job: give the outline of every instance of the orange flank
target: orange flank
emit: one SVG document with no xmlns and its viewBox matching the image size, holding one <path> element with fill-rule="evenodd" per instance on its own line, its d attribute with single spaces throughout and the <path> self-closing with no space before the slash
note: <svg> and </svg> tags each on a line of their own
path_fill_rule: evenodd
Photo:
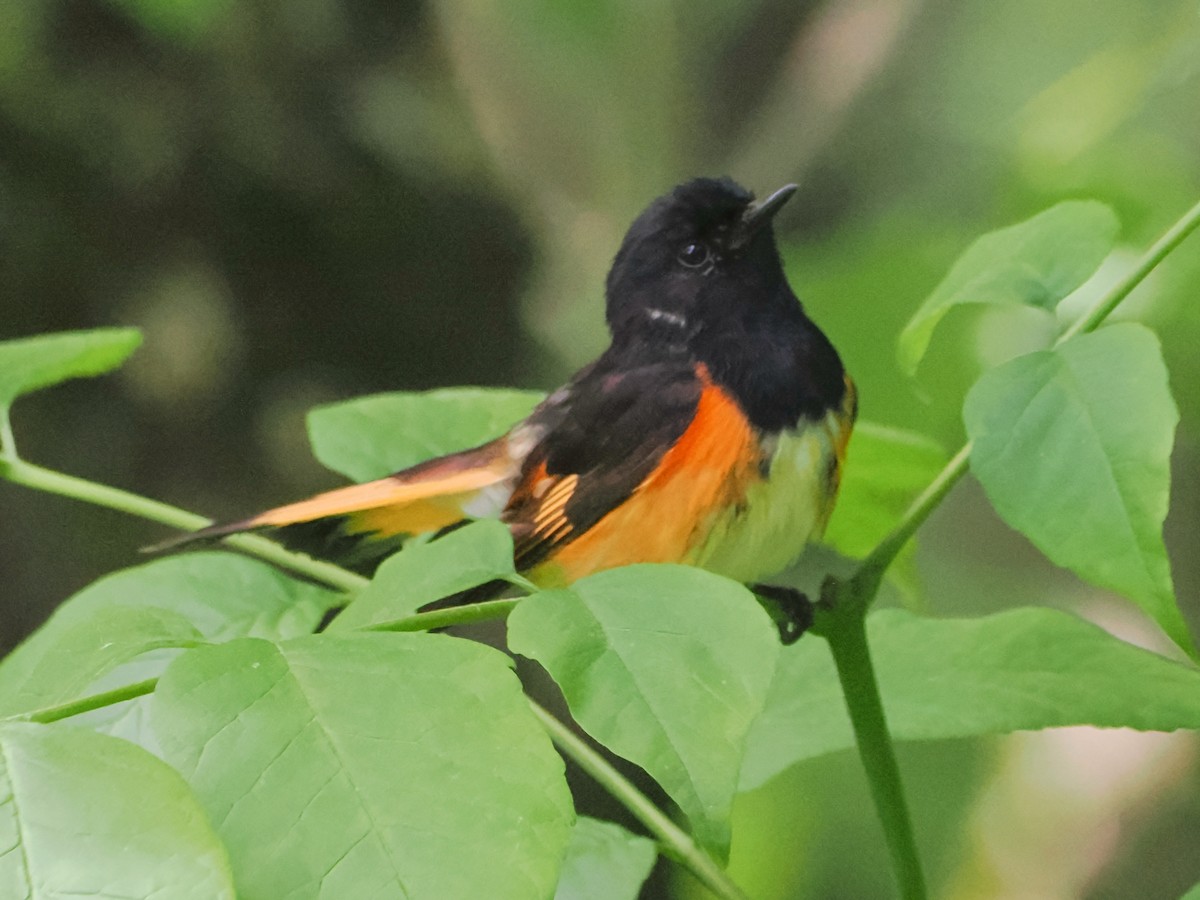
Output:
<svg viewBox="0 0 1200 900">
<path fill-rule="evenodd" d="M 750 483 L 760 478 L 760 455 L 757 438 L 738 405 L 721 389 L 712 384 L 702 366 L 698 371 L 705 385 L 692 422 L 652 474 L 637 487 L 629 498 L 529 572 L 531 579 L 552 586 L 568 583 L 594 572 L 620 565 L 641 562 L 685 562 L 706 537 L 717 516 L 742 502 Z"/>
</svg>

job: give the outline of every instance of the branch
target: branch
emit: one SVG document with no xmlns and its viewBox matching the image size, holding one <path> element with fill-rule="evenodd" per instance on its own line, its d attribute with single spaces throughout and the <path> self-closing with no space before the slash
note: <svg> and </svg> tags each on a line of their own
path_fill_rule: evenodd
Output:
<svg viewBox="0 0 1200 900">
<path fill-rule="evenodd" d="M 0 458 L 0 476 L 16 484 L 105 507 L 187 531 L 194 531 L 209 525 L 211 521 L 197 514 L 130 492 L 41 467 L 18 458 Z M 341 567 L 287 550 L 275 543 L 257 535 L 242 534 L 227 536 L 223 542 L 233 548 L 329 587 L 345 592 L 358 591 L 367 584 L 368 580 Z"/>
<path fill-rule="evenodd" d="M 1119 305 L 1178 245 L 1200 226 L 1200 201 L 1178 220 L 1144 253 L 1135 266 L 1108 291 L 1104 294 L 1088 313 L 1075 321 L 1056 341 L 1056 346 L 1080 333 L 1088 333 L 1095 330 Z"/>
<path fill-rule="evenodd" d="M 662 847 L 681 862 L 697 879 L 722 900 L 747 900 L 746 896 L 720 867 L 681 829 L 651 801 L 597 752 L 555 717 L 531 699 L 531 708 L 561 752 L 575 762 L 636 817 L 657 839 Z"/>
<path fill-rule="evenodd" d="M 47 724 L 123 702 L 152 693 L 155 689 L 159 679 L 155 677 L 70 701 L 65 703 L 26 712 L 10 717 L 13 720 Z"/>
<path fill-rule="evenodd" d="M 824 636 L 830 645 L 842 691 L 853 727 L 858 751 L 890 854 L 894 873 L 904 900 L 926 900 L 927 891 L 911 818 L 867 640 L 863 613 L 854 609 L 834 610 Z"/>
<path fill-rule="evenodd" d="M 904 546 L 968 470 L 972 444 L 967 441 L 913 503 L 888 535 L 859 563 L 850 579 L 830 582 L 825 589 L 832 603 L 819 611 L 814 629 L 829 642 L 855 734 L 858 750 L 892 857 L 894 873 L 905 900 L 925 900 L 926 890 L 897 762 L 865 633 L 865 615 L 876 598 L 884 574 Z M 1060 334 L 1055 346 L 1099 327 L 1130 293 L 1190 234 L 1200 227 L 1200 203 L 1195 204 L 1145 253 L 1131 270 L 1100 297 L 1093 307 Z"/>
<path fill-rule="evenodd" d="M 874 598 L 883 574 L 903 547 L 969 468 L 970 442 L 967 442 L 955 455 L 909 508 L 895 528 L 860 562 L 851 580 L 857 583 L 858 601 L 865 593 L 868 606 Z M 1179 244 L 1200 227 L 1200 203 L 1197 203 L 1169 228 L 1139 259 L 1136 265 L 1099 298 L 1092 308 L 1069 326 L 1055 342 L 1055 347 L 1078 335 L 1095 331 L 1129 295 Z"/>
<path fill-rule="evenodd" d="M 372 625 L 361 626 L 361 630 L 372 631 L 407 632 L 425 631 L 452 626 L 505 618 L 522 598 L 510 598 L 487 601 L 418 613 L 399 619 Z"/>
</svg>

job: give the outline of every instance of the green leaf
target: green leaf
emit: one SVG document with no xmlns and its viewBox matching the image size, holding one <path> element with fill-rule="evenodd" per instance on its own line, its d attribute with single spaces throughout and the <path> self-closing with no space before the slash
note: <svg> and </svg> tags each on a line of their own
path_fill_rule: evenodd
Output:
<svg viewBox="0 0 1200 900">
<path fill-rule="evenodd" d="M 227 855 L 191 791 L 175 771 L 149 753 L 123 741 L 81 729 L 16 723 L 0 723 L 0 797 L 0 832 L 5 836 L 0 857 L 0 882 L 4 897 L 53 898 L 93 897 L 98 898 L 168 897 L 180 900 L 231 900 L 235 896 Z"/>
<path fill-rule="evenodd" d="M 193 624 L 207 641 L 218 642 L 238 637 L 286 638 L 311 633 L 329 608 L 345 600 L 342 594 L 297 580 L 266 563 L 222 552 L 195 552 L 162 558 L 107 575 L 65 601 L 48 624 L 57 624 L 60 619 L 79 617 L 113 605 L 159 608 L 180 614 Z"/>
<path fill-rule="evenodd" d="M 868 553 L 887 535 L 910 504 L 946 463 L 947 457 L 943 448 L 933 440 L 916 433 L 861 421 L 856 424 L 848 446 L 843 478 L 836 507 L 825 534 L 825 542 L 846 556 L 859 559 Z"/>
<path fill-rule="evenodd" d="M 141 344 L 142 336 L 136 328 L 112 328 L 86 331 L 56 333 L 0 342 L 0 408 L 7 407 L 19 396 L 75 378 L 99 375 L 118 367 Z"/>
<path fill-rule="evenodd" d="M 868 616 L 868 633 L 891 733 L 899 740 L 945 739 L 1082 724 L 1162 731 L 1200 727 L 1200 671 L 1131 645 L 1074 616 L 1047 608 L 1021 608 L 981 618 L 950 620 L 927 619 L 899 610 L 881 610 Z M 827 644 L 806 638 L 783 652 L 763 715 L 754 724 L 741 779 L 742 790 L 754 789 L 796 762 L 853 746 L 853 735 Z"/>
<path fill-rule="evenodd" d="M 490 648 L 436 634 L 315 635 L 275 644 L 250 638 L 190 651 L 170 665 L 153 698 L 153 719 L 164 754 L 193 786 L 230 850 L 239 891 L 245 897 L 392 897 L 423 898 L 480 897 L 521 899 L 552 895 L 574 815 L 561 761 L 529 708 L 507 658 Z"/>
<path fill-rule="evenodd" d="M 1180 900 L 1200 900 L 1200 883 L 1186 893 Z"/>
<path fill-rule="evenodd" d="M 1065 201 L 1019 224 L 982 235 L 966 250 L 904 328 L 897 343 L 902 370 L 914 375 L 938 323 L 951 308 L 965 304 L 1026 305 L 1050 311 L 1095 272 L 1113 247 L 1120 224 L 1110 207 L 1095 201 Z"/>
<path fill-rule="evenodd" d="M 779 651 L 778 636 L 767 615 L 742 585 L 692 567 L 644 564 L 605 571 L 577 581 L 570 590 L 542 592 L 522 600 L 508 619 L 509 648 L 542 664 L 561 688 L 576 720 L 595 740 L 649 772 L 688 816 L 700 843 L 722 857 L 728 852 L 729 816 L 748 731 L 763 703 Z"/>
<path fill-rule="evenodd" d="M 481 388 L 451 388 L 418 393 L 394 393 L 374 395 L 314 409 L 308 415 L 309 436 L 317 459 L 330 468 L 358 482 L 379 478 L 428 459 L 475 446 L 497 437 L 527 416 L 544 395 L 537 392 Z"/>
<path fill-rule="evenodd" d="M 0 663 L 0 714 L 9 714 L 62 703 L 90 693 L 160 675 L 172 656 L 154 649 L 189 646 L 200 640 L 218 642 L 241 636 L 284 638 L 311 633 L 327 609 L 345 599 L 343 595 L 295 580 L 264 563 L 226 553 L 209 552 L 168 557 L 107 575 L 65 601 L 48 621 Z M 152 750 L 156 746 L 140 720 L 146 697 L 87 715 L 87 721 L 105 732 L 122 736 Z"/>
<path fill-rule="evenodd" d="M 967 396 L 963 415 L 972 444 L 971 467 L 999 514 L 1057 564 L 1071 569 L 1086 580 L 1125 595 L 1137 602 L 1181 647 L 1191 650 L 1192 642 L 1174 599 L 1170 568 L 1160 532 L 1169 504 L 1170 456 L 1178 413 L 1171 396 L 1157 338 L 1140 324 L 1125 323 L 1075 338 L 1052 350 L 1021 356 L 983 375 Z"/>
<path fill-rule="evenodd" d="M 62 621 L 52 627 L 46 626 L 0 663 L 0 717 L 63 703 L 81 697 L 100 678 L 118 666 L 152 650 L 193 646 L 203 639 L 186 619 L 176 613 L 160 609 L 114 606 L 95 610 L 87 615 Z"/>
<path fill-rule="evenodd" d="M 641 886 L 649 875 L 658 854 L 654 841 L 632 834 L 618 825 L 581 816 L 574 826 L 555 895 L 555 900 L 637 900 Z"/>
<path fill-rule="evenodd" d="M 891 531 L 911 503 L 945 465 L 947 458 L 944 449 L 931 439 L 915 433 L 862 421 L 855 425 L 848 448 L 838 500 L 823 541 L 848 558 L 862 559 Z M 917 593 L 917 576 L 915 566 L 915 543 L 910 541 L 888 571 L 888 578 L 910 597 Z"/>
<path fill-rule="evenodd" d="M 482 520 L 467 525 L 431 542 L 411 544 L 384 561 L 370 583 L 331 624 L 330 631 L 388 622 L 408 616 L 426 604 L 494 580 L 514 577 L 513 542 L 507 526 L 495 520 Z"/>
</svg>

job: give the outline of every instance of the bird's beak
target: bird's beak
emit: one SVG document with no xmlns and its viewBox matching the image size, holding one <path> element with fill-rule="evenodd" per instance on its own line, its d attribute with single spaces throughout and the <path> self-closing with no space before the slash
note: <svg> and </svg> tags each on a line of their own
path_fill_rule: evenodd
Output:
<svg viewBox="0 0 1200 900">
<path fill-rule="evenodd" d="M 775 215 L 797 190 L 797 184 L 788 184 L 775 191 L 765 199 L 748 207 L 736 229 L 732 243 L 734 249 L 744 246 L 751 240 L 753 236 L 771 221 Z"/>
</svg>

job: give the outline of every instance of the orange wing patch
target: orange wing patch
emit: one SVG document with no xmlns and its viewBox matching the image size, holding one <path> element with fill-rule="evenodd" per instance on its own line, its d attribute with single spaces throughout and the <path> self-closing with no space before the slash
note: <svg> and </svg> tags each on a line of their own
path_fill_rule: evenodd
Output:
<svg viewBox="0 0 1200 900">
<path fill-rule="evenodd" d="M 587 530 L 531 570 L 531 578 L 544 584 L 565 584 L 597 571 L 636 562 L 687 562 L 722 511 L 741 502 L 749 485 L 759 477 L 760 450 L 756 435 L 735 401 L 709 380 L 703 368 L 699 373 L 705 384 L 693 420 L 653 473 L 634 490 L 630 497 Z"/>
<path fill-rule="evenodd" d="M 532 489 L 535 497 L 542 493 L 539 505 L 533 519 L 533 534 L 537 539 L 555 542 L 560 541 L 572 532 L 573 526 L 566 514 L 565 507 L 573 495 L 579 482 L 579 474 L 572 474 L 556 481 L 546 474 L 543 479 L 535 482 Z"/>
</svg>

